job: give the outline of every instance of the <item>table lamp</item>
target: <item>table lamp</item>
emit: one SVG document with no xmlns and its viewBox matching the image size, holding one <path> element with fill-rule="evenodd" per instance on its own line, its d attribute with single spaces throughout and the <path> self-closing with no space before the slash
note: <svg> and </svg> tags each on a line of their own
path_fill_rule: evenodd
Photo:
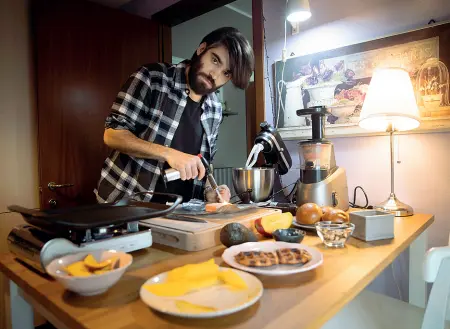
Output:
<svg viewBox="0 0 450 329">
<path fill-rule="evenodd" d="M 411 80 L 407 71 L 400 68 L 382 68 L 375 69 L 363 104 L 360 116 L 359 126 L 368 130 L 389 132 L 390 136 L 391 186 L 391 192 L 388 199 L 374 208 L 392 213 L 396 216 L 409 216 L 413 214 L 412 207 L 398 200 L 394 192 L 394 166 L 393 133 L 396 131 L 403 131 L 415 129 L 420 125 L 420 116 Z"/>
</svg>

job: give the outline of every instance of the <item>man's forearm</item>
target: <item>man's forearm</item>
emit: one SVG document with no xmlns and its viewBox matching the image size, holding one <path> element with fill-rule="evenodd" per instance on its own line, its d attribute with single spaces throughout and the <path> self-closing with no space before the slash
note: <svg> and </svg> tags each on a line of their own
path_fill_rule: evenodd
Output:
<svg viewBox="0 0 450 329">
<path fill-rule="evenodd" d="M 125 130 L 106 129 L 104 136 L 104 141 L 106 145 L 123 153 L 137 158 L 152 159 L 163 161 L 166 161 L 171 150 L 170 148 L 146 141 L 139 138 L 129 131 Z"/>
</svg>

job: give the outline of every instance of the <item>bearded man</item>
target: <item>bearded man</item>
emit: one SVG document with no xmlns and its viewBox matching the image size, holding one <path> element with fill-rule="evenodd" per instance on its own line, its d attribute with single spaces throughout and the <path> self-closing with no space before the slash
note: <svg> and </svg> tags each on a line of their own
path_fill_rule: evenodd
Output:
<svg viewBox="0 0 450 329">
<path fill-rule="evenodd" d="M 138 192 L 161 192 L 181 195 L 184 202 L 194 199 L 204 199 L 210 202 L 218 202 L 219 198 L 216 192 L 212 191 L 205 178 L 205 169 L 197 154 L 201 154 L 210 164 L 217 150 L 217 140 L 222 119 L 222 106 L 214 92 L 230 80 L 238 88 L 245 89 L 248 85 L 254 66 L 254 55 L 250 43 L 237 29 L 230 27 L 222 27 L 205 36 L 189 61 L 184 61 L 177 65 L 158 63 L 144 65 L 131 75 L 118 94 L 105 123 L 104 142 L 113 150 L 102 166 L 100 179 L 95 193 L 99 202 L 113 202 Z M 180 179 L 166 183 L 161 175 L 167 168 L 174 168 L 180 172 Z M 230 189 L 223 185 L 219 187 L 221 200 L 230 201 Z"/>
</svg>

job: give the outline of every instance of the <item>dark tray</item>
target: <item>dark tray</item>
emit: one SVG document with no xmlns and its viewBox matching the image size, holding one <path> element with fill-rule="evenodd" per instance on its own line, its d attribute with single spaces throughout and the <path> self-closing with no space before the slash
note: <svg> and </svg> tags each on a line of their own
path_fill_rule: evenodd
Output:
<svg viewBox="0 0 450 329">
<path fill-rule="evenodd" d="M 66 230 L 82 230 L 119 225 L 140 220 L 164 216 L 172 212 L 182 202 L 182 196 L 173 194 L 142 192 L 134 194 L 115 203 L 107 203 L 59 209 L 45 210 L 38 210 L 30 209 L 15 205 L 7 207 L 11 211 L 20 213 L 28 224 L 53 231 Z M 145 195 L 151 195 L 151 202 L 140 201 L 139 199 Z M 166 205 L 166 202 L 174 203 L 170 206 Z"/>
</svg>

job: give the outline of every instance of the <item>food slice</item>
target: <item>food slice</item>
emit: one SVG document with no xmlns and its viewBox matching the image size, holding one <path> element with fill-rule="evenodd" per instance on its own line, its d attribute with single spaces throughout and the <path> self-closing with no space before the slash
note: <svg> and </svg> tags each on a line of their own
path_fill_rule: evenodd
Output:
<svg viewBox="0 0 450 329">
<path fill-rule="evenodd" d="M 198 280 L 204 278 L 213 276 L 217 276 L 219 272 L 219 266 L 215 264 L 214 259 L 211 259 L 205 262 L 197 264 L 188 264 L 174 269 L 168 272 L 167 281 L 181 281 Z"/>
<path fill-rule="evenodd" d="M 219 279 L 217 275 L 209 277 L 200 280 L 188 281 L 172 281 L 154 284 L 152 285 L 146 285 L 145 288 L 150 292 L 158 296 L 171 297 L 176 297 L 185 295 L 190 292 L 213 286 L 219 283 Z"/>
<path fill-rule="evenodd" d="M 292 224 L 293 220 L 293 215 L 289 212 L 284 213 L 278 213 L 270 215 L 265 216 L 255 221 L 255 226 L 258 232 L 264 236 L 268 237 L 272 237 L 273 232 L 278 229 L 285 229 L 289 228 Z"/>
<path fill-rule="evenodd" d="M 216 308 L 198 305 L 181 300 L 176 300 L 178 301 L 175 301 L 177 307 L 180 312 L 185 313 L 200 314 L 198 313 L 214 312 L 218 310 Z"/>
<path fill-rule="evenodd" d="M 215 212 L 222 207 L 226 205 L 226 203 L 206 203 L 205 206 L 205 211 L 208 212 Z"/>
<path fill-rule="evenodd" d="M 84 259 L 84 264 L 89 268 L 94 270 L 101 269 L 113 263 L 113 261 L 117 260 L 117 257 L 100 262 L 97 262 L 95 258 L 94 258 L 92 254 L 88 254 Z"/>
<path fill-rule="evenodd" d="M 231 286 L 239 290 L 244 290 L 248 289 L 248 287 L 247 283 L 243 280 L 239 274 L 234 271 L 230 269 L 222 271 L 219 274 L 219 278 L 226 284 Z"/>
<path fill-rule="evenodd" d="M 105 267 L 101 269 L 93 270 L 93 273 L 98 275 L 101 274 L 108 272 L 112 270 L 112 264 L 110 264 Z"/>
<path fill-rule="evenodd" d="M 87 267 L 86 267 L 84 262 L 83 261 L 79 261 L 74 263 L 73 263 L 64 268 L 65 270 L 69 275 L 81 277 L 86 277 L 92 275 L 92 274 Z"/>
<path fill-rule="evenodd" d="M 173 297 L 182 296 L 186 294 L 189 290 L 189 289 L 188 285 L 184 282 L 165 282 L 163 283 L 156 284 L 150 285 L 145 285 L 144 288 L 153 294 L 158 296 L 169 297 Z"/>
</svg>

